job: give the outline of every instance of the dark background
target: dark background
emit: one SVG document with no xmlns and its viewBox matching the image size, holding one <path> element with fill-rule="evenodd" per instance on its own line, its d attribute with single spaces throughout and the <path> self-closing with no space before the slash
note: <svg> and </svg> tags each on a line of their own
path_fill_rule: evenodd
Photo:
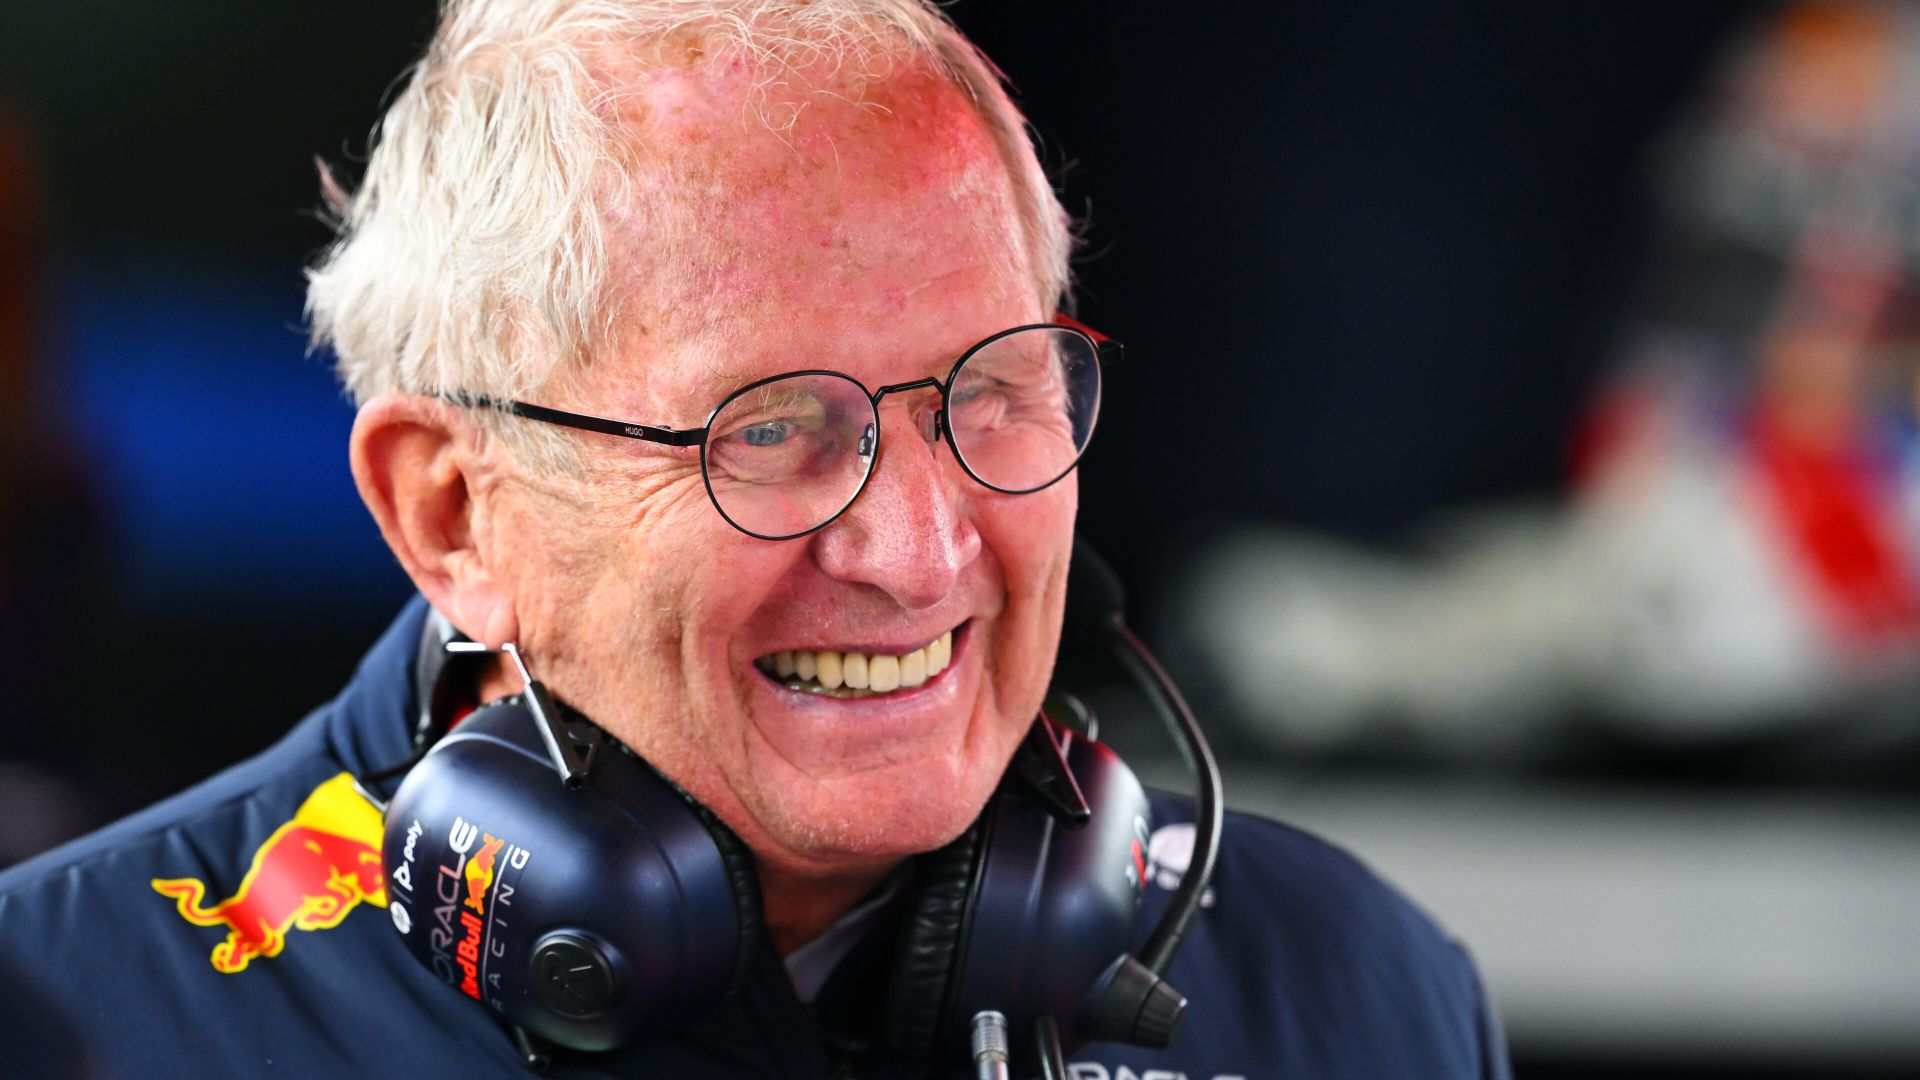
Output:
<svg viewBox="0 0 1920 1080">
<path fill-rule="evenodd" d="M 1336 4 L 973 3 L 952 15 L 1010 75 L 1086 237 L 1078 269 L 1081 318 L 1128 343 L 1130 365 L 1113 374 L 1100 433 L 1082 468 L 1082 529 L 1120 568 L 1151 638 L 1162 582 L 1194 540 L 1241 519 L 1286 522 L 1378 545 L 1462 502 L 1557 489 L 1571 417 L 1597 378 L 1646 236 L 1641 152 L 1693 87 L 1724 38 L 1762 10 L 1757 4 Z M 38 582 L 44 628 L 12 662 L 30 676 L 1 751 L 43 760 L 84 794 L 56 831 L 115 817 L 259 749 L 334 690 L 409 590 L 353 494 L 344 452 L 351 415 L 322 357 L 304 353 L 301 269 L 330 236 L 316 219 L 315 154 L 353 171 L 386 88 L 426 40 L 433 6 L 420 0 L 340 0 L 326 4 L 12 0 L 0 20 L 0 107 L 35 149 L 40 197 L 38 441 L 51 473 L 33 535 L 8 570 Z M 1600 1075 L 1575 1062 L 1525 1059 L 1532 1075 Z"/>
<path fill-rule="evenodd" d="M 1134 362 L 1114 375 L 1101 433 L 1083 466 L 1083 528 L 1133 585 L 1137 620 L 1152 625 L 1158 581 L 1191 539 L 1251 517 L 1384 542 L 1449 505 L 1556 486 L 1570 417 L 1595 379 L 1639 252 L 1642 148 L 1689 90 L 1724 35 L 1750 17 L 1754 5 L 1218 5 L 1187 25 L 1156 4 L 961 5 L 953 14 L 1011 76 L 1085 236 L 1078 272 L 1081 316 L 1127 342 Z M 320 356 L 304 355 L 300 269 L 330 237 L 316 219 L 315 155 L 352 170 L 387 88 L 431 30 L 430 3 L 358 0 L 326 5 L 56 3 L 11 4 L 0 49 L 0 92 L 38 148 L 48 227 L 46 389 L 76 471 L 90 481 L 104 557 L 91 573 L 105 607 L 89 623 L 88 646 L 143 674 L 81 687 L 103 709 L 209 709 L 221 725 L 154 725 L 120 756 L 138 767 L 113 785 L 128 806 L 256 747 L 333 686 L 406 589 L 352 493 L 343 455 L 349 416 Z"/>
</svg>

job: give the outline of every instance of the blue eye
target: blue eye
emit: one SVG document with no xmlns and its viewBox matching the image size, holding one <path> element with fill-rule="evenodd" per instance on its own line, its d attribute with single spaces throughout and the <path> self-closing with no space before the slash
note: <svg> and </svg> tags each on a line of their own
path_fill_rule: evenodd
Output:
<svg viewBox="0 0 1920 1080">
<path fill-rule="evenodd" d="M 755 447 L 766 447 L 778 445 L 790 436 L 790 427 L 785 421 L 770 421 L 749 426 L 740 431 L 740 436 L 747 445 Z"/>
</svg>

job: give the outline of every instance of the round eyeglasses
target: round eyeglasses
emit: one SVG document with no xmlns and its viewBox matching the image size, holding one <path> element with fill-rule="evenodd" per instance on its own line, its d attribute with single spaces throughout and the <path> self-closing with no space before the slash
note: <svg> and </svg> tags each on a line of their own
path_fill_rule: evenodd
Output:
<svg viewBox="0 0 1920 1080">
<path fill-rule="evenodd" d="M 1007 494 L 1035 493 L 1057 482 L 1073 469 L 1088 444 L 1099 412 L 1102 362 L 1117 362 L 1122 346 L 1086 327 L 1065 321 L 1019 326 L 992 335 L 962 353 L 944 381 L 932 377 L 870 390 L 849 375 L 827 370 L 794 371 L 754 381 L 724 397 L 702 428 L 679 430 L 572 413 L 523 402 L 459 394 L 444 396 L 457 405 L 494 409 L 539 422 L 670 445 L 700 447 L 704 481 L 712 503 L 724 519 L 741 532 L 766 540 L 794 539 L 820 529 L 842 514 L 863 490 L 875 467 L 880 436 L 880 400 L 889 394 L 927 389 L 939 391 L 939 407 L 914 414 L 928 441 L 944 436 L 962 470 L 985 487 Z"/>
</svg>

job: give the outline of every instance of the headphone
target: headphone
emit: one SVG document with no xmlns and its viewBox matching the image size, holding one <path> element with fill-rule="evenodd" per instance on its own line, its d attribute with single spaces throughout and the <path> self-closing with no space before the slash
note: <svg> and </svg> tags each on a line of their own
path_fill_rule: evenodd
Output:
<svg viewBox="0 0 1920 1080">
<path fill-rule="evenodd" d="M 682 1030 L 742 987 L 764 930 L 752 854 L 712 813 L 591 721 L 551 697 L 511 642 L 498 651 L 462 639 L 435 614 L 415 666 L 421 709 L 416 737 L 423 750 L 386 806 L 383 854 L 393 921 L 411 955 L 450 987 L 490 1007 L 513 1028 L 530 1067 L 544 1064 L 533 1040 L 598 1052 Z M 901 903 L 900 936 L 886 980 L 882 1037 L 893 1050 L 921 1060 L 964 1049 L 972 1033 L 975 1058 L 1033 1064 L 1006 1041 L 1006 1030 L 1035 1032 L 1039 1071 L 1064 1077 L 1063 1049 L 1100 1039 L 1163 1047 L 1171 1041 L 1187 1001 L 1158 977 L 1172 953 L 1146 963 L 1128 952 L 1145 886 L 1149 807 L 1142 785 L 1117 753 L 1043 715 L 1036 718 L 979 818 L 947 847 L 916 857 Z M 524 681 L 521 694 L 482 706 L 448 730 L 449 685 L 459 659 L 497 651 L 509 656 Z M 1209 876 L 1218 827 L 1217 770 L 1210 790 L 1203 775 L 1200 843 L 1182 889 Z M 1200 893 L 1194 888 L 1183 917 L 1179 894 L 1154 937 L 1178 941 Z"/>
</svg>

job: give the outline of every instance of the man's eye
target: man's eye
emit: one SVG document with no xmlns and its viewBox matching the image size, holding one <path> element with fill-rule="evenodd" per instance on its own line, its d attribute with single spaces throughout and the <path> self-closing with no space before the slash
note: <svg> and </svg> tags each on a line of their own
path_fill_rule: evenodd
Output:
<svg viewBox="0 0 1920 1080">
<path fill-rule="evenodd" d="M 768 447 L 777 445 L 785 441 L 791 435 L 791 425 L 785 421 L 767 421 L 747 426 L 738 434 L 746 445 L 756 447 Z"/>
<path fill-rule="evenodd" d="M 963 387 L 956 387 L 950 394 L 950 406 L 958 408 L 972 404 L 984 396 L 1003 394 L 1007 387 L 1005 383 L 997 379 L 987 378 L 977 378 L 968 381 Z"/>
</svg>

